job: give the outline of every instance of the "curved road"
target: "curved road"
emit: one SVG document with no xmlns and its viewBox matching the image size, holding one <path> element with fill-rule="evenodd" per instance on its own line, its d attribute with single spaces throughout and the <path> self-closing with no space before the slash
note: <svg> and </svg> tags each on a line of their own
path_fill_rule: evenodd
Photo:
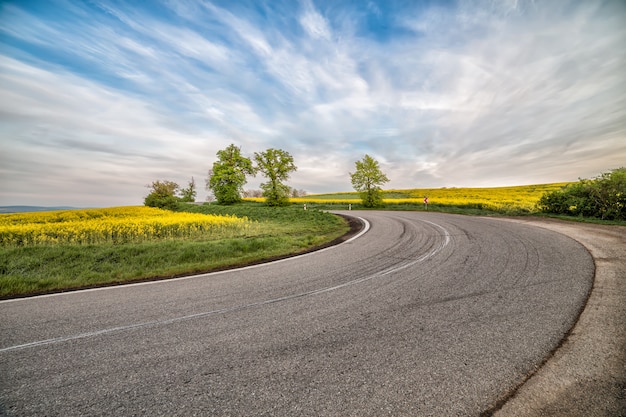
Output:
<svg viewBox="0 0 626 417">
<path fill-rule="evenodd" d="M 492 408 L 532 373 L 559 344 L 577 320 L 590 291 L 594 275 L 594 263 L 588 251 L 573 239 L 549 230 L 501 220 L 420 212 L 357 212 L 370 226 L 366 233 L 341 245 L 287 260 L 242 269 L 179 279 L 0 302 L 0 415 L 147 415 L 364 416 L 477 415 Z"/>
</svg>

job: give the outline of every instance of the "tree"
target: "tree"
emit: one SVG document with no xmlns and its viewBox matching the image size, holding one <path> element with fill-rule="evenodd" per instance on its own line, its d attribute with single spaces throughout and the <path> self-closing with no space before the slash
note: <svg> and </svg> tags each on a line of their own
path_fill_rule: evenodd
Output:
<svg viewBox="0 0 626 417">
<path fill-rule="evenodd" d="M 180 189 L 180 201 L 185 202 L 194 202 L 196 198 L 197 193 L 196 190 L 196 186 L 194 178 L 192 177 L 189 183 L 187 188 Z"/>
<path fill-rule="evenodd" d="M 266 203 L 270 206 L 279 206 L 288 205 L 289 199 L 290 187 L 282 183 L 289 178 L 290 173 L 297 170 L 292 157 L 289 153 L 283 150 L 270 148 L 264 152 L 254 154 L 254 158 L 257 165 L 256 170 L 261 172 L 269 181 L 260 185 L 263 191 L 263 195 L 266 199 Z"/>
<path fill-rule="evenodd" d="M 356 161 L 356 171 L 350 174 L 353 187 L 356 191 L 360 192 L 361 201 L 365 207 L 374 207 L 381 206 L 383 202 L 381 185 L 390 181 L 386 175 L 380 170 L 379 163 L 370 156 L 366 154 L 361 161 Z"/>
<path fill-rule="evenodd" d="M 153 181 L 151 185 L 147 186 L 152 191 L 144 198 L 144 203 L 146 206 L 155 207 L 171 210 L 175 209 L 177 206 L 178 199 L 175 195 L 179 189 L 178 183 L 166 180 L 162 181 Z"/>
<path fill-rule="evenodd" d="M 218 160 L 213 164 L 213 168 L 209 172 L 209 176 L 206 183 L 208 189 L 212 191 L 219 204 L 232 204 L 241 201 L 241 193 L 246 182 L 246 175 L 254 175 L 255 171 L 249 158 L 243 157 L 239 148 L 232 144 L 225 149 L 217 152 Z"/>
</svg>

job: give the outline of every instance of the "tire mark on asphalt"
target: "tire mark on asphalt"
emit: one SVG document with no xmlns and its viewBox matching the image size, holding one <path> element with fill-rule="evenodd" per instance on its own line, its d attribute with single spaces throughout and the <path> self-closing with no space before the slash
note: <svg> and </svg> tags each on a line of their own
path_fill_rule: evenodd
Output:
<svg viewBox="0 0 626 417">
<path fill-rule="evenodd" d="M 408 262 L 404 262 L 364 277 L 333 286 L 266 300 L 258 302 L 220 309 L 162 320 L 158 320 L 121 326 L 89 332 L 43 340 L 1 348 L 0 353 L 21 350 L 99 336 L 133 330 L 167 325 L 189 320 L 265 306 L 273 304 L 326 293 L 334 291 L 371 280 L 375 278 L 382 277 L 407 268 L 424 261 L 434 256 L 448 245 L 451 240 L 451 235 L 447 229 L 440 225 L 426 220 L 419 220 L 433 226 L 441 231 L 443 238 L 440 244 L 421 256 Z M 344 243 L 352 242 L 369 230 L 369 223 L 365 219 L 359 218 L 365 225 L 364 230 L 360 233 Z"/>
</svg>

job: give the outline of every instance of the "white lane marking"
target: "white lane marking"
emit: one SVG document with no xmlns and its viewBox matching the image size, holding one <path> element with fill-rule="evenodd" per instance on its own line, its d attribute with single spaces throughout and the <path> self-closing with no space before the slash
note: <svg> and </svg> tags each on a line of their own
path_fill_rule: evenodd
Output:
<svg viewBox="0 0 626 417">
<path fill-rule="evenodd" d="M 364 223 L 364 226 L 362 230 L 356 235 L 342 243 L 350 243 L 360 237 L 368 231 L 369 231 L 370 227 L 370 223 L 366 220 L 360 217 L 355 217 Z"/>
<path fill-rule="evenodd" d="M 314 251 L 277 260 L 233 269 L 227 269 L 220 271 L 213 272 L 159 280 L 134 283 L 124 284 L 94 288 L 47 294 L 29 297 L 10 299 L 4 300 L 0 300 L 0 304 L 30 300 L 41 298 L 45 298 L 63 296 L 69 296 L 87 292 L 113 290 L 128 287 L 163 284 L 178 281 L 207 277 L 237 271 L 241 271 L 265 266 L 283 262 L 289 261 L 333 249 L 344 244 L 351 243 L 358 238 L 365 234 L 370 228 L 370 223 L 364 218 L 353 216 L 361 221 L 364 225 L 363 229 L 356 235 L 345 241 L 339 244 Z"/>
<path fill-rule="evenodd" d="M 333 286 L 291 295 L 243 305 L 177 317 L 165 320 L 159 320 L 122 326 L 90 332 L 38 341 L 28 343 L 24 344 L 0 348 L 0 353 L 17 350 L 21 350 L 34 347 L 54 344 L 135 329 L 160 326 L 193 319 L 243 310 L 314 295 L 322 294 L 364 282 L 402 270 L 408 267 L 424 261 L 434 256 L 448 245 L 450 241 L 450 233 L 443 227 L 435 223 L 424 220 L 420 220 L 442 230 L 444 238 L 440 244 L 427 253 L 416 259 L 408 263 L 404 264 L 357 279 Z M 369 224 L 366 220 L 362 219 L 367 225 L 366 230 L 348 241 L 343 243 L 346 243 L 369 230 Z M 250 268 L 255 266 L 241 268 L 243 269 Z M 285 261 L 281 260 L 276 262 Z"/>
</svg>

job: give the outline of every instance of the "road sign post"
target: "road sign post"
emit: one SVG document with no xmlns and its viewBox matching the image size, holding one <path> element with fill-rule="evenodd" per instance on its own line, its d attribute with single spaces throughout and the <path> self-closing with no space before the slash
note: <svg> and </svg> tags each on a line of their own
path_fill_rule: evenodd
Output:
<svg viewBox="0 0 626 417">
<path fill-rule="evenodd" d="M 428 197 L 426 196 L 425 195 L 424 200 L 425 209 L 427 212 L 428 208 Z"/>
</svg>

